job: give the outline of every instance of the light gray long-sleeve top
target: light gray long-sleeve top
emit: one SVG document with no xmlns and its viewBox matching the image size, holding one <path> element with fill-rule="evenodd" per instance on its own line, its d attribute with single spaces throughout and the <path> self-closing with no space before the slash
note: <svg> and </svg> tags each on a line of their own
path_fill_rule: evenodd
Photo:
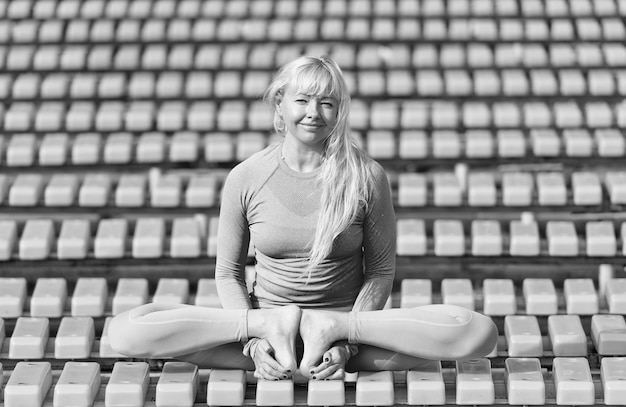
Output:
<svg viewBox="0 0 626 407">
<path fill-rule="evenodd" d="M 307 258 L 313 239 L 320 206 L 320 188 L 315 179 L 321 169 L 306 173 L 295 172 L 281 159 L 280 144 L 276 143 L 255 154 L 232 169 L 228 175 L 223 186 L 218 234 L 215 276 L 219 295 L 224 308 L 263 308 L 294 304 L 304 307 L 343 309 L 380 309 L 391 291 L 395 270 L 396 223 L 389 184 L 384 169 L 373 159 L 370 163 L 376 186 L 368 197 L 368 208 L 361 208 L 354 223 L 336 239 L 332 252 L 310 275 L 306 272 Z M 250 238 L 255 249 L 256 277 L 252 294 L 248 294 L 244 274 Z"/>
</svg>

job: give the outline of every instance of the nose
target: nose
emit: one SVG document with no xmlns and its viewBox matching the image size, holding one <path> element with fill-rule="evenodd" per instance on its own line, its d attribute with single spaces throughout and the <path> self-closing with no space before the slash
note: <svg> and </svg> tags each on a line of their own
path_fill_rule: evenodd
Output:
<svg viewBox="0 0 626 407">
<path fill-rule="evenodd" d="M 307 117 L 318 117 L 319 115 L 319 103 L 316 103 L 318 102 L 312 100 L 307 104 L 307 108 L 306 111 Z"/>
</svg>

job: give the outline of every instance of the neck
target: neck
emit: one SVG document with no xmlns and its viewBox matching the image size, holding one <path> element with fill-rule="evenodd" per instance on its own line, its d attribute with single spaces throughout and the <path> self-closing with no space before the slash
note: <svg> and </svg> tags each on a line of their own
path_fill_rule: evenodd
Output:
<svg viewBox="0 0 626 407">
<path fill-rule="evenodd" d="M 281 157 L 286 164 L 292 169 L 299 172 L 310 172 L 319 168 L 323 162 L 324 159 L 323 154 L 323 150 L 320 148 L 312 148 L 290 142 L 290 140 L 286 138 L 281 147 Z"/>
</svg>

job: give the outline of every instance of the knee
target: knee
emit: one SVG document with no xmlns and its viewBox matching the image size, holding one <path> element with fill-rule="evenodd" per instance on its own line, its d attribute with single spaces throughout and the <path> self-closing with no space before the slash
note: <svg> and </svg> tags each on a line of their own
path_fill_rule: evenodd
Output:
<svg viewBox="0 0 626 407">
<path fill-rule="evenodd" d="M 114 317 L 110 322 L 108 326 L 108 334 L 110 346 L 114 351 L 126 356 L 136 357 L 149 356 L 147 353 L 146 343 L 142 339 L 141 331 L 137 329 L 129 315 L 131 311 L 127 311 Z"/>
<path fill-rule="evenodd" d="M 497 344 L 499 333 L 496 325 L 490 317 L 483 315 L 480 316 L 485 319 L 483 331 L 485 332 L 484 346 L 486 351 L 484 354 L 485 356 L 493 351 Z"/>
<path fill-rule="evenodd" d="M 479 313 L 474 312 L 471 322 L 468 326 L 465 334 L 458 339 L 464 343 L 459 348 L 465 353 L 458 355 L 457 359 L 468 359 L 484 357 L 492 352 L 496 348 L 498 337 L 498 329 L 492 319 Z"/>
<path fill-rule="evenodd" d="M 475 312 L 463 307 L 455 305 L 445 304 L 433 304 L 422 307 L 422 308 L 436 313 L 447 318 L 444 323 L 448 323 L 453 326 L 456 326 L 460 327 L 465 325 L 470 322 L 473 318 Z"/>
<path fill-rule="evenodd" d="M 483 357 L 492 352 L 496 345 L 498 336 L 498 330 L 491 318 L 480 313 L 458 306 L 443 304 L 437 304 L 435 305 L 427 306 L 429 310 L 445 316 L 441 321 L 446 321 L 447 338 L 451 341 L 446 343 L 446 347 L 450 353 L 450 359 L 456 360 L 469 359 Z"/>
<path fill-rule="evenodd" d="M 114 351 L 127 356 L 133 356 L 132 351 L 134 347 L 132 343 L 134 336 L 130 334 L 130 330 L 128 325 L 128 314 L 125 312 L 114 317 L 110 322 L 108 326 L 108 335 L 110 346 Z"/>
</svg>

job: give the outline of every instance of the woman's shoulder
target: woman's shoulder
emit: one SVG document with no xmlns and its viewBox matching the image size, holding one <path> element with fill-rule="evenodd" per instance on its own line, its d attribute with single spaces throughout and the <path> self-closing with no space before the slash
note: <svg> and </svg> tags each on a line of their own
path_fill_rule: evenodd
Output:
<svg viewBox="0 0 626 407">
<path fill-rule="evenodd" d="M 366 160 L 366 164 L 368 168 L 373 175 L 377 177 L 387 174 L 383 166 L 379 162 L 368 156 L 367 156 Z"/>
<path fill-rule="evenodd" d="M 364 161 L 367 169 L 370 175 L 373 182 L 377 185 L 381 182 L 387 182 L 387 173 L 383 166 L 379 162 L 368 156 L 365 156 Z"/>
<path fill-rule="evenodd" d="M 368 186 L 367 199 L 370 202 L 378 201 L 382 199 L 388 199 L 391 193 L 390 188 L 390 184 L 388 174 L 383 166 L 379 162 L 368 156 L 364 160 L 367 175 L 365 176 L 368 178 L 367 182 Z"/>
<path fill-rule="evenodd" d="M 241 177 L 249 179 L 257 177 L 264 174 L 273 172 L 277 165 L 276 154 L 279 143 L 275 143 L 268 146 L 247 158 L 233 167 L 229 173 L 229 178 Z"/>
</svg>

